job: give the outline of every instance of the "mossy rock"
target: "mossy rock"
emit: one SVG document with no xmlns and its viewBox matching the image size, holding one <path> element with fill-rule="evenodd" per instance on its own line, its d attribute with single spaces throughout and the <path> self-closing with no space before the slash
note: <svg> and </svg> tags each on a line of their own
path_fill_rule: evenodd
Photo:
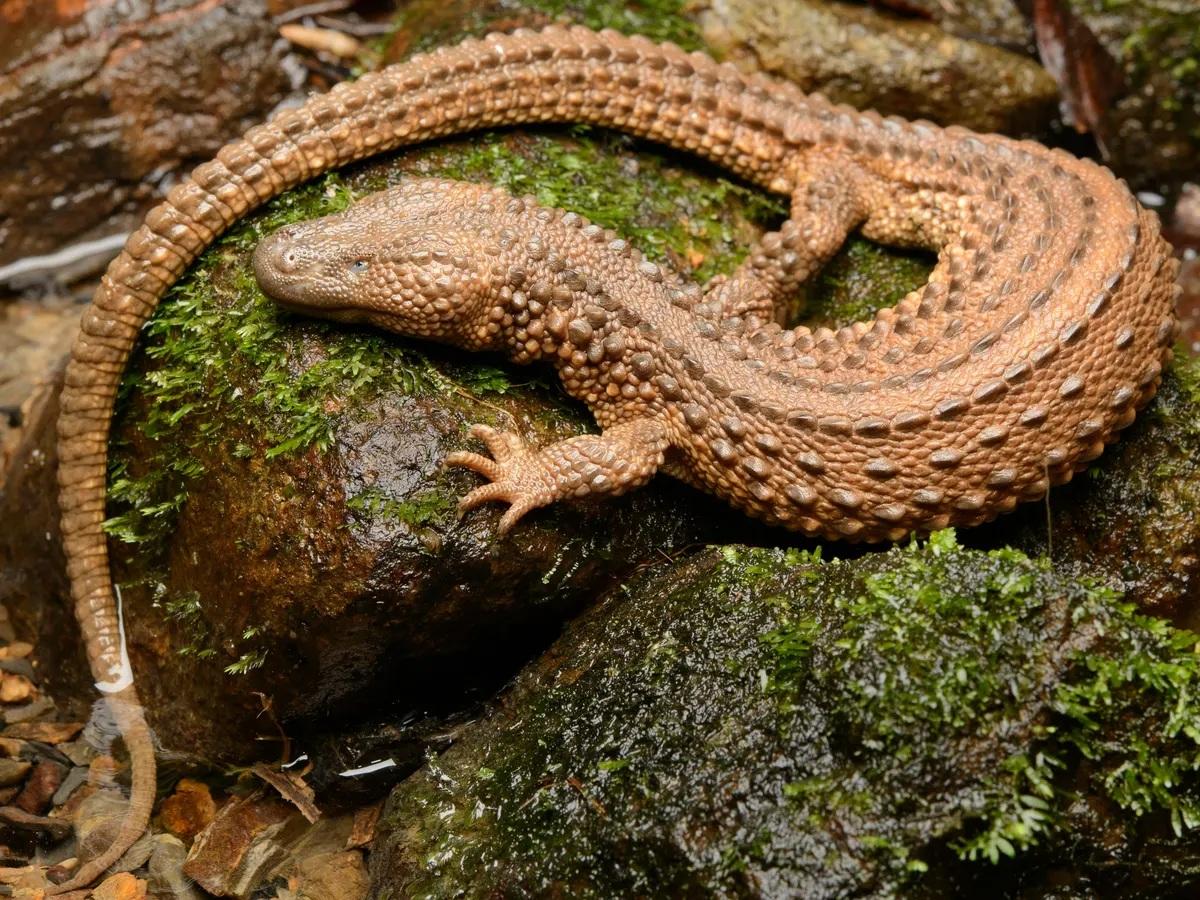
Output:
<svg viewBox="0 0 1200 900">
<path fill-rule="evenodd" d="M 261 730 L 262 697 L 284 721 L 327 721 L 388 701 L 427 703 L 465 688 L 499 684 L 567 616 L 648 559 L 729 528 L 711 502 L 666 486 L 610 504 L 564 505 L 536 514 L 510 539 L 494 541 L 497 506 L 458 521 L 454 505 L 475 482 L 470 473 L 440 469 L 445 453 L 470 446 L 469 425 L 477 421 L 517 430 L 539 445 L 592 428 L 587 413 L 566 399 L 551 375 L 363 330 L 335 327 L 282 313 L 261 294 L 250 273 L 249 256 L 261 237 L 286 223 L 326 214 L 414 173 L 488 182 L 580 213 L 625 235 L 648 254 L 704 279 L 734 268 L 756 238 L 782 217 L 784 205 L 694 160 L 603 130 L 567 127 L 489 132 L 423 147 L 327 176 L 277 199 L 224 235 L 168 294 L 149 325 L 126 378 L 112 448 L 109 533 L 115 538 L 113 569 L 128 606 L 135 668 L 149 674 L 143 693 L 165 743 L 213 752 L 233 752 Z M 930 260 L 857 242 L 847 252 L 870 258 L 884 304 L 922 283 Z M 437 678 L 412 681 L 416 671 L 437 672 Z M 827 318 L 840 315 L 837 303 L 824 304 Z M 484 658 L 464 676 L 463 661 Z M 414 687 L 395 692 L 397 679 Z"/>
<path fill-rule="evenodd" d="M 986 552 L 961 548 L 952 532 L 853 561 L 822 561 L 819 553 L 718 547 L 638 579 L 577 621 L 538 663 L 524 670 L 496 713 L 395 790 L 383 814 L 373 852 L 374 897 L 679 897 L 1014 896 L 1052 870 L 1082 887 L 1100 877 L 1112 896 L 1148 877 L 1167 878 L 1176 890 L 1200 883 L 1186 863 L 1142 850 L 1148 835 L 1186 834 L 1200 822 L 1200 720 L 1193 700 L 1200 678 L 1196 636 L 1135 612 L 1118 592 L 1009 550 Z"/>
<path fill-rule="evenodd" d="M 1085 45 L 1073 48 L 1095 82 L 1090 89 L 1103 92 L 1092 99 L 1096 120 L 1093 124 L 1109 165 L 1140 188 L 1172 192 L 1194 177 L 1200 165 L 1200 4 L 1170 0 L 1069 0 L 1066 6 L 1091 32 L 1114 64 L 1115 75 Z"/>
</svg>

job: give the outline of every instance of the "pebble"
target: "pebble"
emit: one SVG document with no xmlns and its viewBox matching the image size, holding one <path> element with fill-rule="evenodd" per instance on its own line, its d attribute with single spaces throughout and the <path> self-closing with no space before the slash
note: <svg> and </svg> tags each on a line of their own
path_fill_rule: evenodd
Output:
<svg viewBox="0 0 1200 900">
<path fill-rule="evenodd" d="M 0 703 L 9 704 L 25 703 L 34 696 L 35 689 L 28 676 L 4 672 L 0 676 Z"/>
<path fill-rule="evenodd" d="M 0 787 L 8 787 L 16 785 L 22 782 L 32 767 L 31 763 L 23 760 L 7 758 L 0 758 Z"/>
<path fill-rule="evenodd" d="M 65 805 L 79 787 L 86 783 L 88 778 L 88 768 L 77 766 L 70 769 L 55 793 L 51 801 L 54 807 L 60 807 Z"/>
</svg>

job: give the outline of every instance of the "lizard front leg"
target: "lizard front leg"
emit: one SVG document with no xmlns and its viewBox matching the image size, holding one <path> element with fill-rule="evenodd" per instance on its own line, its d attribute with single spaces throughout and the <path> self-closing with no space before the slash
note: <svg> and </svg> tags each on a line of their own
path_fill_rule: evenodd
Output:
<svg viewBox="0 0 1200 900">
<path fill-rule="evenodd" d="M 715 276 L 705 287 L 706 301 L 721 304 L 721 317 L 756 318 L 764 322 L 774 321 L 784 313 L 782 305 L 838 251 L 851 231 L 863 223 L 868 213 L 863 192 L 865 172 L 847 156 L 827 151 L 805 153 L 793 167 L 790 216 L 778 231 L 765 234 L 753 248 L 744 262 L 729 276 Z"/>
<path fill-rule="evenodd" d="M 488 478 L 492 482 L 468 492 L 458 504 L 461 513 L 487 502 L 500 501 L 511 504 L 499 523 L 499 533 L 504 534 L 528 511 L 563 499 L 599 495 L 616 496 L 646 483 L 663 463 L 669 443 L 666 428 L 656 418 L 642 417 L 614 424 L 599 434 L 584 435 L 557 442 L 539 450 L 530 449 L 521 437 L 511 432 L 501 432 L 481 423 L 472 426 L 472 434 L 484 442 L 492 457 L 465 451 L 450 453 L 445 460 L 446 465 L 467 467 Z"/>
</svg>

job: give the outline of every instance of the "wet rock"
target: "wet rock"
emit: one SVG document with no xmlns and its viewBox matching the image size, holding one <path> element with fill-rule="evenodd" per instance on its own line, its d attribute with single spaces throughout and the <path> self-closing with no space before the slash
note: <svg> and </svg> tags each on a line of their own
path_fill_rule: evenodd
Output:
<svg viewBox="0 0 1200 900">
<path fill-rule="evenodd" d="M 1185 891 L 1198 885 L 1185 854 L 1173 860 L 1144 840 L 1173 820 L 1182 831 L 1200 802 L 1199 733 L 1178 730 L 1174 712 L 1200 682 L 1194 637 L 1132 612 L 1116 591 L 1010 551 L 966 551 L 945 531 L 923 544 L 842 561 L 796 551 L 715 548 L 646 576 L 575 622 L 544 658 L 521 674 L 496 715 L 467 730 L 461 741 L 395 790 L 381 817 L 372 855 L 372 890 L 379 896 L 644 896 L 833 897 L 856 896 L 1013 896 L 1063 868 L 1122 889 L 1149 866 Z M 1081 797 L 1127 836 L 1120 850 L 1084 824 Z"/>
<path fill-rule="evenodd" d="M 1038 44 L 1044 61 L 1059 80 L 1069 120 L 1094 136 L 1107 163 L 1137 187 L 1171 194 L 1186 180 L 1193 180 L 1200 165 L 1200 68 L 1197 64 L 1196 34 L 1200 34 L 1200 8 L 1196 4 L 1137 0 L 1113 4 L 1102 0 L 1046 0 L 1033 4 Z"/>
<path fill-rule="evenodd" d="M 182 871 L 205 890 L 217 896 L 248 896 L 287 856 L 286 843 L 288 836 L 303 828 L 303 819 L 285 801 L 256 792 L 245 797 L 232 800 L 222 808 L 210 826 L 198 835 Z"/>
<path fill-rule="evenodd" d="M 182 841 L 171 835 L 156 835 L 153 840 L 154 847 L 148 865 L 148 880 L 150 896 L 164 900 L 201 900 L 201 895 L 192 883 L 191 879 L 183 873 L 183 866 L 187 857 L 187 849 Z"/>
<path fill-rule="evenodd" d="M 281 65 L 282 51 L 262 0 L 229 0 L 220 4 L 187 0 L 166 5 L 137 0 L 129 3 L 9 4 L 4 13 L 6 38 L 0 47 L 0 158 L 10 161 L 0 176 L 0 265 L 30 255 L 50 252 L 68 241 L 132 227 L 136 218 L 173 179 L 173 173 L 209 158 L 227 140 L 263 118 L 289 87 Z"/>
<path fill-rule="evenodd" d="M 959 124 L 976 130 L 1023 134 L 1044 134 L 1054 118 L 1058 96 L 1054 80 L 1031 59 L 1015 53 L 954 37 L 932 23 L 902 20 L 849 4 L 802 0 L 763 3 L 758 0 L 707 0 L 699 14 L 705 40 L 725 57 L 744 68 L 761 70 L 793 80 L 806 90 L 820 92 L 836 101 L 911 118 L 924 118 L 943 124 Z"/>
<path fill-rule="evenodd" d="M 392 787 L 421 766 L 428 752 L 439 753 L 449 748 L 467 726 L 483 713 L 481 704 L 467 704 L 460 698 L 439 708 L 384 712 L 354 726 L 313 735 L 305 745 L 314 766 L 307 777 L 324 808 L 338 810 L 373 803 L 384 798 Z"/>
<path fill-rule="evenodd" d="M 63 782 L 68 769 L 60 763 L 49 759 L 42 759 L 34 766 L 24 787 L 12 802 L 17 807 L 31 814 L 44 814 L 49 810 L 52 801 Z"/>
<path fill-rule="evenodd" d="M 207 785 L 189 778 L 184 778 L 179 781 L 173 794 L 162 801 L 159 808 L 159 817 L 164 828 L 173 835 L 189 843 L 194 839 L 196 835 L 212 822 L 216 814 L 216 804 Z"/>
</svg>

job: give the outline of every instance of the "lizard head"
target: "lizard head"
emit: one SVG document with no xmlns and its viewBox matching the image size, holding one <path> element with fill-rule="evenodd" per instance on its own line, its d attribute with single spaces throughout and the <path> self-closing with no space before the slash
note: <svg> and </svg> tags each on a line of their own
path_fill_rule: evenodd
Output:
<svg viewBox="0 0 1200 900">
<path fill-rule="evenodd" d="M 486 315 L 491 285 L 471 248 L 479 237 L 456 223 L 459 200 L 454 195 L 454 188 L 475 187 L 431 180 L 416 180 L 370 196 L 338 214 L 287 226 L 259 242 L 252 261 L 257 281 L 266 294 L 289 310 L 340 321 L 364 322 L 399 333 L 451 343 L 478 345 L 479 318 Z"/>
</svg>

